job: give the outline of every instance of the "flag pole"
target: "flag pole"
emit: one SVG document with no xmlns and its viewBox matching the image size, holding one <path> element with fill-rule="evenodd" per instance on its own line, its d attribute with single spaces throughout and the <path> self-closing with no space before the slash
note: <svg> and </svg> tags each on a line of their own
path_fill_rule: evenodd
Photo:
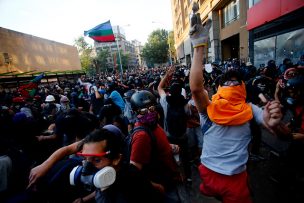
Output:
<svg viewBox="0 0 304 203">
<path fill-rule="evenodd" d="M 120 72 L 120 79 L 122 83 L 122 81 L 123 72 L 121 59 L 120 50 L 118 44 L 118 39 L 117 41 L 115 37 L 115 39 L 116 43 L 119 57 L 120 65 L 120 70 L 121 74 Z"/>
<path fill-rule="evenodd" d="M 110 52 L 111 58 L 113 61 L 113 71 L 114 69 L 114 58 L 112 52 L 112 50 L 110 44 L 108 44 L 108 47 Z M 107 69 L 107 74 L 108 72 L 108 67 Z"/>
</svg>

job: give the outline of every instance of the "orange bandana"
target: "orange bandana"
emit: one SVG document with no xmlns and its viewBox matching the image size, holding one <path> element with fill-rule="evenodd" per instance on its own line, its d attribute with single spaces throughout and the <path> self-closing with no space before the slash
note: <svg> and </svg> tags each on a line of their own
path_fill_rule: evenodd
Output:
<svg viewBox="0 0 304 203">
<path fill-rule="evenodd" d="M 245 102 L 246 96 L 246 92 L 245 85 L 243 82 L 242 85 L 234 86 L 219 86 L 218 90 L 216 94 L 212 96 L 212 101 L 207 107 L 207 113 L 211 121 L 217 124 L 222 125 L 226 125 L 230 126 L 241 125 L 252 119 L 253 115 L 251 106 Z"/>
</svg>

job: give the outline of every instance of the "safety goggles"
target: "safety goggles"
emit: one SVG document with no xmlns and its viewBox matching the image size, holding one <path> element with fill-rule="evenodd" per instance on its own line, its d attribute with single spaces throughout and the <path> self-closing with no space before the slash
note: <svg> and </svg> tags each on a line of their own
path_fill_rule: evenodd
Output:
<svg viewBox="0 0 304 203">
<path fill-rule="evenodd" d="M 92 154 L 80 153 L 82 152 L 75 153 L 79 156 L 83 157 L 85 161 L 87 161 L 95 163 L 100 163 L 106 155 L 110 154 L 110 151 L 106 151 L 108 152 L 96 153 Z"/>
<path fill-rule="evenodd" d="M 242 83 L 237 80 L 229 80 L 225 82 L 224 81 L 223 86 L 235 86 L 242 85 L 240 84 Z"/>
<path fill-rule="evenodd" d="M 156 108 L 155 106 L 150 106 L 150 107 L 139 109 L 138 112 L 140 115 L 144 115 L 149 112 L 153 112 L 157 109 Z"/>
</svg>

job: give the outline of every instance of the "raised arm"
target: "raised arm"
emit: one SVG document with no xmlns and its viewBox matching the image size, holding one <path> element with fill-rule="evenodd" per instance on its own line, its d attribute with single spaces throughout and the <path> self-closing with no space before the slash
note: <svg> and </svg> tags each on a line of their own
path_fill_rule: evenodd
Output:
<svg viewBox="0 0 304 203">
<path fill-rule="evenodd" d="M 171 67 L 170 67 L 168 71 L 166 73 L 164 77 L 160 82 L 158 88 L 158 92 L 160 96 L 164 95 L 166 94 L 164 89 L 166 86 L 168 81 L 175 71 L 175 67 L 173 66 Z"/>
<path fill-rule="evenodd" d="M 194 49 L 194 53 L 192 61 L 192 64 L 190 72 L 190 87 L 193 98 L 197 109 L 201 112 L 205 111 L 210 102 L 207 91 L 204 89 L 203 66 L 202 61 L 203 63 L 203 58 L 204 50 L 207 45 L 208 40 L 209 36 L 209 31 L 211 27 L 212 21 L 209 19 L 207 20 L 205 25 L 203 25 L 200 16 L 200 14 L 196 12 L 200 9 L 198 3 L 194 2 L 192 8 L 193 14 L 191 18 L 189 35 Z"/>
<path fill-rule="evenodd" d="M 209 99 L 208 94 L 204 87 L 203 69 L 203 65 L 202 63 L 203 59 L 204 47 L 202 46 L 198 46 L 200 47 L 194 48 L 194 52 L 191 69 L 190 72 L 190 87 L 191 91 L 196 107 L 197 108 L 199 112 L 201 112 L 205 111 L 207 107 L 210 102 Z"/>
<path fill-rule="evenodd" d="M 29 179 L 29 183 L 28 187 L 30 187 L 37 182 L 37 180 L 45 175 L 52 167 L 56 163 L 60 160 L 67 156 L 77 152 L 77 147 L 80 141 L 67 146 L 61 148 L 57 150 L 45 161 L 41 164 L 33 168 L 30 173 Z"/>
</svg>

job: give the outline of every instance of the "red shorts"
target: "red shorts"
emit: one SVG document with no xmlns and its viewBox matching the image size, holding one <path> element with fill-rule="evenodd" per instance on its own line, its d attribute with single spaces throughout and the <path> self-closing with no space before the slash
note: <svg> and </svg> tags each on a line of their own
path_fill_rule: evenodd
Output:
<svg viewBox="0 0 304 203">
<path fill-rule="evenodd" d="M 200 175 L 202 182 L 200 185 L 200 190 L 204 195 L 218 197 L 225 203 L 252 203 L 248 186 L 248 179 L 247 172 L 245 171 L 239 174 L 229 176 L 227 175 L 220 174 L 209 169 L 201 164 L 199 168 Z"/>
</svg>

